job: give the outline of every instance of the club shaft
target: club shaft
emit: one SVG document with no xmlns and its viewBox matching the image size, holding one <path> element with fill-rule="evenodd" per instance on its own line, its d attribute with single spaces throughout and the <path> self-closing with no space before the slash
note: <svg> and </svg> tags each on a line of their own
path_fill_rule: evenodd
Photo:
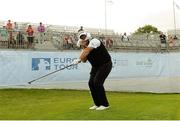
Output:
<svg viewBox="0 0 180 121">
<path fill-rule="evenodd" d="M 67 68 L 73 65 L 72 63 L 71 65 L 65 66 L 65 67 L 60 69 L 47 74 L 38 78 L 28 82 L 29 83 L 31 83 L 45 77 L 52 74 L 65 69 L 66 68 Z"/>
</svg>

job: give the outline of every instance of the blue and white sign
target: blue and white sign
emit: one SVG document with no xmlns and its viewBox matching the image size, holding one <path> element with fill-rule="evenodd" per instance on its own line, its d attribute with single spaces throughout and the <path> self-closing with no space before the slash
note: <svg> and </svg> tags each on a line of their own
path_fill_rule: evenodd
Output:
<svg viewBox="0 0 180 121">
<path fill-rule="evenodd" d="M 45 70 L 50 70 L 51 66 L 51 59 L 49 58 L 32 58 L 32 71 Z"/>
<path fill-rule="evenodd" d="M 71 51 L 61 52 L 48 52 L 26 51 L 0 51 L 0 74 L 1 72 L 0 81 L 0 86 L 14 85 L 23 84 L 27 84 L 28 81 L 35 79 L 47 74 L 65 67 L 66 66 L 71 64 L 73 60 L 79 57 L 80 51 L 76 51 L 70 52 Z M 153 82 L 154 81 L 159 78 L 164 78 L 168 79 L 171 78 L 180 77 L 180 66 L 176 66 L 180 64 L 180 53 L 168 53 L 164 54 L 158 53 L 132 53 L 110 52 L 113 64 L 113 68 L 107 80 L 124 80 L 128 82 L 131 79 L 135 79 L 137 81 L 145 77 L 145 81 L 148 81 L 148 78 L 153 78 Z M 91 65 L 87 62 L 88 63 L 82 63 L 67 68 L 63 70 L 48 76 L 36 82 L 36 85 L 41 84 L 59 84 L 62 82 L 76 82 L 78 83 L 83 82 L 87 82 L 89 79 L 89 74 L 91 69 Z"/>
</svg>

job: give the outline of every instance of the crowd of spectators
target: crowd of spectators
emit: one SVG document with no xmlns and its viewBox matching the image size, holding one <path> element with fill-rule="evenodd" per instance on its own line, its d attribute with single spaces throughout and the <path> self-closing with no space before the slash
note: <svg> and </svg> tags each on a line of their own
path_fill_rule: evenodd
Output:
<svg viewBox="0 0 180 121">
<path fill-rule="evenodd" d="M 40 43 L 42 44 L 45 40 L 45 27 L 42 23 L 41 21 L 39 25 L 37 28 L 37 30 L 35 30 L 36 28 L 34 25 L 33 27 L 30 23 L 26 28 L 20 28 L 17 22 L 13 22 L 10 20 L 9 20 L 2 26 L 4 27 L 0 28 L 0 42 L 1 42 L 0 44 L 4 43 L 8 43 L 5 45 L 8 45 L 8 48 L 17 46 L 18 45 L 26 45 L 28 49 L 29 48 L 34 48 L 34 44 L 35 42 L 34 40 L 35 36 L 35 32 L 37 33 L 36 38 L 37 38 L 37 42 L 35 43 Z"/>
<path fill-rule="evenodd" d="M 84 29 L 82 25 L 77 31 L 73 33 L 69 32 L 60 32 L 52 30 L 53 31 L 49 31 L 49 28 L 47 27 L 41 22 L 37 25 L 28 24 L 23 29 L 20 24 L 20 27 L 17 22 L 13 22 L 9 19 L 0 29 L 0 49 L 3 44 L 9 48 L 13 48 L 16 47 L 34 49 L 35 45 L 39 44 L 43 46 L 47 46 L 43 44 L 46 42 L 44 41 L 51 41 L 53 44 L 53 39 L 55 38 L 57 42 L 57 43 L 54 44 L 54 47 L 60 49 L 60 48 L 65 49 L 77 49 L 75 45 L 76 45 L 77 41 L 77 34 L 85 30 Z M 92 34 L 92 37 L 99 39 L 104 44 L 106 48 L 112 48 L 116 46 L 123 46 L 125 47 L 130 45 L 131 47 L 135 46 L 140 47 L 144 41 L 145 40 L 149 40 L 149 41 L 153 38 L 153 43 L 154 40 L 159 41 L 160 48 L 163 49 L 172 49 L 175 45 L 175 41 L 177 38 L 177 36 L 169 35 L 166 36 L 163 32 L 158 35 L 159 38 L 154 38 L 155 36 L 150 34 L 146 35 L 145 39 L 144 37 L 140 35 L 129 35 L 125 32 L 121 35 L 109 35 L 99 34 L 99 32 L 96 33 L 98 34 Z M 55 33 L 59 33 L 60 34 L 55 34 Z M 148 41 L 145 42 L 149 43 Z M 135 38 L 138 37 L 140 38 Z M 21 45 L 23 46 L 18 46 Z"/>
<path fill-rule="evenodd" d="M 50 38 L 51 39 L 53 39 L 53 33 L 49 34 L 47 33 L 46 28 L 42 23 L 41 21 L 38 26 L 32 25 L 30 24 L 23 28 L 20 27 L 17 22 L 13 22 L 10 20 L 8 20 L 0 30 L 0 44 L 7 42 L 6 43 L 6 44 L 10 49 L 11 47 L 13 48 L 18 45 L 25 45 L 27 49 L 28 48 L 33 49 L 36 44 L 42 44 Z M 65 49 L 74 49 L 77 41 L 77 36 L 79 32 L 84 31 L 83 27 L 82 25 L 76 33 L 73 33 L 74 35 L 71 33 L 64 32 L 61 38 L 57 38 L 63 43 L 62 48 Z M 109 37 L 105 38 L 104 36 L 102 40 L 102 41 L 105 45 L 107 48 L 111 48 L 113 44 L 113 40 Z M 52 37 L 47 37 L 46 34 L 49 36 L 51 36 Z M 23 47 L 25 46 L 21 46 L 19 47 Z"/>
</svg>

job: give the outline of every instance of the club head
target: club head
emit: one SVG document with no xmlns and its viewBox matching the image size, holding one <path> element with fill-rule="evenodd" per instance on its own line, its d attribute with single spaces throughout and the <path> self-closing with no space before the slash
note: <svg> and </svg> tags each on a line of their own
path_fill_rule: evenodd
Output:
<svg viewBox="0 0 180 121">
<path fill-rule="evenodd" d="M 31 82 L 28 82 L 28 84 L 31 84 Z"/>
</svg>

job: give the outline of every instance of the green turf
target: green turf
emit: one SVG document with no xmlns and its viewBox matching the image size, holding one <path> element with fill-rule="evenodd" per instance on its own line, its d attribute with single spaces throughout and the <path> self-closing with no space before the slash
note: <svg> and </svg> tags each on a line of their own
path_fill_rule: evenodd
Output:
<svg viewBox="0 0 180 121">
<path fill-rule="evenodd" d="M 16 89 L 0 89 L 0 119 L 3 120 L 13 120 L 11 119 L 18 120 L 44 120 L 42 119 L 50 120 L 54 119 L 55 120 L 69 120 L 73 119 L 78 120 L 94 120 L 92 119 L 101 120 L 101 119 L 105 120 L 124 119 L 122 120 L 134 119 L 141 120 L 139 119 L 164 120 L 169 120 L 180 119 L 180 94 L 160 94 L 138 93 L 129 93 L 111 92 L 107 92 L 107 96 L 109 100 L 111 107 L 110 109 L 102 111 L 90 110 L 87 108 L 92 105 L 92 100 L 90 96 L 89 91 L 63 90 L 54 90 Z"/>
</svg>

